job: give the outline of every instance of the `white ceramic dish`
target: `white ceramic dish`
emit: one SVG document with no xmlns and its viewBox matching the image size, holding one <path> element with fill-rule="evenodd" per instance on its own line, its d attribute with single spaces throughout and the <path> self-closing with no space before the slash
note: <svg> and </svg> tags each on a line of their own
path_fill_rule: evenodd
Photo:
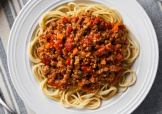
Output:
<svg viewBox="0 0 162 114">
<path fill-rule="evenodd" d="M 70 2 L 72 0 L 30 0 L 21 11 L 18 16 L 12 28 L 9 39 L 7 52 L 8 56 L 8 65 L 12 81 L 18 93 L 22 99 L 35 113 L 40 114 L 54 114 L 52 113 L 59 114 L 82 113 L 105 114 L 122 114 L 131 113 L 143 100 L 145 98 L 151 87 L 155 78 L 157 70 L 159 56 L 158 53 L 158 45 L 156 35 L 150 19 L 140 5 L 134 0 L 98 0 L 100 1 L 95 0 L 81 1 L 86 2 L 91 4 L 94 3 L 98 3 L 106 5 L 110 7 L 114 8 L 119 11 L 122 16 L 124 20 L 124 24 L 126 24 L 132 31 L 138 40 L 140 44 L 140 53 L 138 58 L 135 62 L 132 68 L 137 74 L 137 81 L 134 86 L 130 87 L 127 91 L 121 94 L 116 95 L 112 99 L 102 102 L 102 106 L 99 109 L 95 110 L 81 109 L 83 110 L 73 109 L 71 108 L 69 109 L 62 107 L 59 103 L 44 96 L 39 87 L 31 71 L 31 65 L 30 61 L 28 57 L 28 53 L 27 48 L 30 41 L 35 28 L 37 25 L 40 18 L 44 13 L 49 11 L 63 4 Z M 78 0 L 74 2 L 79 2 L 82 0 Z"/>
</svg>

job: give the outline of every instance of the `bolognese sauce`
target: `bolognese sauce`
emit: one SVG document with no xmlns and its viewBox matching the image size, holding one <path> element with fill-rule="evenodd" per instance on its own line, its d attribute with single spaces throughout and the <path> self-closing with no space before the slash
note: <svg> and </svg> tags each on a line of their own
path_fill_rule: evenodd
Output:
<svg viewBox="0 0 162 114">
<path fill-rule="evenodd" d="M 39 37 L 39 40 L 42 46 L 37 49 L 37 55 L 44 65 L 42 71 L 44 75 L 48 78 L 48 84 L 52 86 L 56 89 L 66 90 L 73 89 L 77 88 L 87 92 L 87 91 L 93 93 L 102 85 L 109 83 L 115 83 L 117 79 L 118 79 L 122 72 L 121 66 L 125 64 L 124 60 L 126 56 L 126 49 L 128 45 L 128 41 L 126 33 L 126 27 L 123 23 L 115 22 L 111 23 L 99 17 L 93 16 L 91 12 L 87 13 L 84 13 L 75 17 L 63 17 L 56 21 L 52 21 L 44 31 Z"/>
</svg>

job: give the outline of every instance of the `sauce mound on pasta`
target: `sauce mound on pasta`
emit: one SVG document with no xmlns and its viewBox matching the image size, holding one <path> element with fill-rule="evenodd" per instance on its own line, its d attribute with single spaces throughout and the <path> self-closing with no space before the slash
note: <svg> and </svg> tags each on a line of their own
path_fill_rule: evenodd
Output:
<svg viewBox="0 0 162 114">
<path fill-rule="evenodd" d="M 44 75 L 48 78 L 48 84 L 52 86 L 52 87 L 56 89 L 58 88 L 62 90 L 76 89 L 76 88 L 84 91 L 94 93 L 102 85 L 113 83 L 117 80 L 120 75 L 121 77 L 122 69 L 122 65 L 126 64 L 124 60 L 126 56 L 126 49 L 128 45 L 128 41 L 126 33 L 126 27 L 124 24 L 117 22 L 112 23 L 98 17 L 93 16 L 90 12 L 86 13 L 82 13 L 76 17 L 63 17 L 56 21 L 51 21 L 49 25 L 39 37 L 39 40 L 42 46 L 37 49 L 37 55 L 44 65 L 42 71 Z"/>
</svg>

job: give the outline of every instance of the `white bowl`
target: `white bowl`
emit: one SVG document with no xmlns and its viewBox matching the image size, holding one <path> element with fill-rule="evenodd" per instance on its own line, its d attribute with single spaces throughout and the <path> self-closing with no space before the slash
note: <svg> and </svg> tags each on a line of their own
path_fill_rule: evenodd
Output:
<svg viewBox="0 0 162 114">
<path fill-rule="evenodd" d="M 157 70 L 159 55 L 157 39 L 154 29 L 151 22 L 149 18 L 145 12 L 139 4 L 134 0 L 98 0 L 100 1 L 94 0 L 87 0 L 89 1 L 78 0 L 73 2 L 86 2 L 91 4 L 94 3 L 98 3 L 106 5 L 110 7 L 114 8 L 119 11 L 123 18 L 124 22 L 130 29 L 138 40 L 140 44 L 140 53 L 132 68 L 137 74 L 137 79 L 136 83 L 125 92 L 120 94 L 115 95 L 114 97 L 107 101 L 103 101 L 101 107 L 95 110 L 81 109 L 81 110 L 70 108 L 65 108 L 57 102 L 46 97 L 41 91 L 38 84 L 31 71 L 31 63 L 28 56 L 28 46 L 34 31 L 36 27 L 41 16 L 45 13 L 63 4 L 70 2 L 72 0 L 30 0 L 21 11 L 18 16 L 12 28 L 9 39 L 7 52 L 8 58 L 8 65 L 12 81 L 18 93 L 22 99 L 27 105 L 29 107 L 36 113 L 41 114 L 50 114 L 57 113 L 63 114 L 78 113 L 111 114 L 122 114 L 131 113 L 143 100 L 145 98 L 151 87 L 155 78 Z"/>
</svg>

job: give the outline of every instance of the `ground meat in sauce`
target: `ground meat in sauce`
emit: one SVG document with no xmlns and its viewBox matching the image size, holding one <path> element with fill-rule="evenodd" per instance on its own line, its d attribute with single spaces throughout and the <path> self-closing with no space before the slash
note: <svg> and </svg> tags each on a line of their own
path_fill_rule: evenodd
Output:
<svg viewBox="0 0 162 114">
<path fill-rule="evenodd" d="M 44 75 L 48 78 L 48 84 L 52 85 L 56 89 L 58 88 L 62 90 L 72 89 L 79 88 L 86 92 L 86 91 L 90 92 L 94 92 L 101 86 L 107 83 L 114 83 L 121 74 L 122 71 L 121 66 L 126 63 L 123 61 L 126 56 L 126 48 L 128 44 L 126 33 L 126 27 L 124 24 L 117 22 L 112 23 L 100 18 L 93 16 L 90 11 L 89 13 L 84 13 L 75 17 L 63 17 L 56 21 L 52 21 L 44 31 L 45 32 L 38 37 L 42 46 L 37 49 L 37 54 L 40 59 L 45 65 L 42 71 Z"/>
</svg>

